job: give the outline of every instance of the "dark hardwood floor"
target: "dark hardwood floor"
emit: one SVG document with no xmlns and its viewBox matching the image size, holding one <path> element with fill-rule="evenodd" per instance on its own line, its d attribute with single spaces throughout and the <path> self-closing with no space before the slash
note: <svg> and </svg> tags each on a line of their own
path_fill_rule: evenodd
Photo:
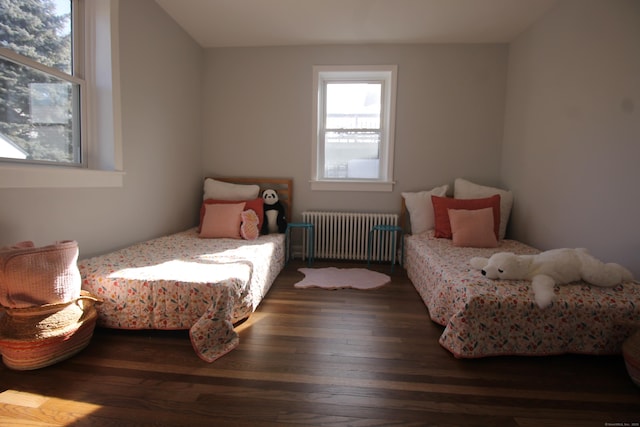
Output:
<svg viewBox="0 0 640 427">
<path fill-rule="evenodd" d="M 201 361 L 192 349 L 187 332 L 125 331 L 97 329 L 90 345 L 75 357 L 50 367 L 32 371 L 12 371 L 0 364 L 0 425 L 23 426 L 147 425 L 152 426 L 242 425 L 263 426 L 302 425 L 369 426 L 387 425 L 436 426 L 631 426 L 640 422 L 640 389 L 630 381 L 621 356 L 505 357 L 458 361 L 437 344 L 442 328 L 430 321 L 425 307 L 402 269 L 397 267 L 390 284 L 372 291 L 296 289 L 292 285 L 303 277 L 296 269 L 305 265 L 293 260 L 282 273 L 255 314 L 238 327 L 241 343 L 236 349 L 211 364 Z M 377 265 L 373 268 L 389 273 L 389 265 Z M 364 265 L 340 264 L 343 268 Z M 316 267 L 330 265 L 317 261 Z"/>
</svg>

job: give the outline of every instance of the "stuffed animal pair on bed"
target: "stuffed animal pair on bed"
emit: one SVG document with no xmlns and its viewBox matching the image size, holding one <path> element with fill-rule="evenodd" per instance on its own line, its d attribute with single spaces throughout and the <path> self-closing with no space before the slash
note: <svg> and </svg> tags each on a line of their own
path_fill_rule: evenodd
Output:
<svg viewBox="0 0 640 427">
<path fill-rule="evenodd" d="M 471 259 L 471 266 L 482 271 L 482 275 L 490 279 L 517 280 L 531 280 L 535 303 L 541 308 L 545 308 L 550 305 L 555 298 L 554 286 L 582 280 L 592 285 L 603 287 L 614 287 L 621 283 L 633 280 L 631 272 L 617 263 L 604 263 L 588 253 L 586 249 L 571 249 L 565 248 L 551 250 L 534 255 L 517 255 L 507 252 L 496 253 L 489 258 L 475 257 Z"/>
</svg>

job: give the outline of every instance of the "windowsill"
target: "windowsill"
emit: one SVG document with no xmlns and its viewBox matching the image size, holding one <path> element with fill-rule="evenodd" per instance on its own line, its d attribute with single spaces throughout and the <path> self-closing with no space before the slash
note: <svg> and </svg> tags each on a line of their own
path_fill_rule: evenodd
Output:
<svg viewBox="0 0 640 427">
<path fill-rule="evenodd" d="M 103 188 L 122 187 L 125 171 L 90 170 L 92 169 L 76 168 L 46 167 L 40 166 L 12 166 L 0 165 L 0 188 Z"/>
<path fill-rule="evenodd" d="M 329 181 L 321 181 L 314 180 L 310 181 L 312 190 L 327 191 L 361 191 L 384 192 L 389 192 L 393 191 L 394 182 L 368 181 L 341 180 Z"/>
</svg>

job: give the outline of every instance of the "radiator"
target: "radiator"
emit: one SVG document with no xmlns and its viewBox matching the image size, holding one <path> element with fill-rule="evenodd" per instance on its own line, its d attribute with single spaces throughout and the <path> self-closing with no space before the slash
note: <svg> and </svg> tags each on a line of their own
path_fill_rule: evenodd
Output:
<svg viewBox="0 0 640 427">
<path fill-rule="evenodd" d="M 367 260 L 368 238 L 370 230 L 376 225 L 398 225 L 398 214 L 382 213 L 332 212 L 314 211 L 307 211 L 302 213 L 303 221 L 314 224 L 314 243 L 315 257 L 322 259 Z M 393 252 L 392 243 L 392 233 L 386 233 L 373 232 L 371 261 L 391 261 Z M 307 242 L 303 240 L 303 247 L 306 247 Z"/>
</svg>

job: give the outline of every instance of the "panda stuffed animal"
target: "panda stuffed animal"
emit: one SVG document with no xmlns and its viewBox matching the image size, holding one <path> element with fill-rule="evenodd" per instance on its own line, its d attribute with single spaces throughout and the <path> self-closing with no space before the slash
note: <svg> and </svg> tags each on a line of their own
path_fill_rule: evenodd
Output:
<svg viewBox="0 0 640 427">
<path fill-rule="evenodd" d="M 262 196 L 264 204 L 264 219 L 262 227 L 261 234 L 278 233 L 285 233 L 287 226 L 287 222 L 285 214 L 285 209 L 283 205 L 280 201 L 276 191 L 272 189 L 268 189 L 264 191 Z"/>
</svg>

